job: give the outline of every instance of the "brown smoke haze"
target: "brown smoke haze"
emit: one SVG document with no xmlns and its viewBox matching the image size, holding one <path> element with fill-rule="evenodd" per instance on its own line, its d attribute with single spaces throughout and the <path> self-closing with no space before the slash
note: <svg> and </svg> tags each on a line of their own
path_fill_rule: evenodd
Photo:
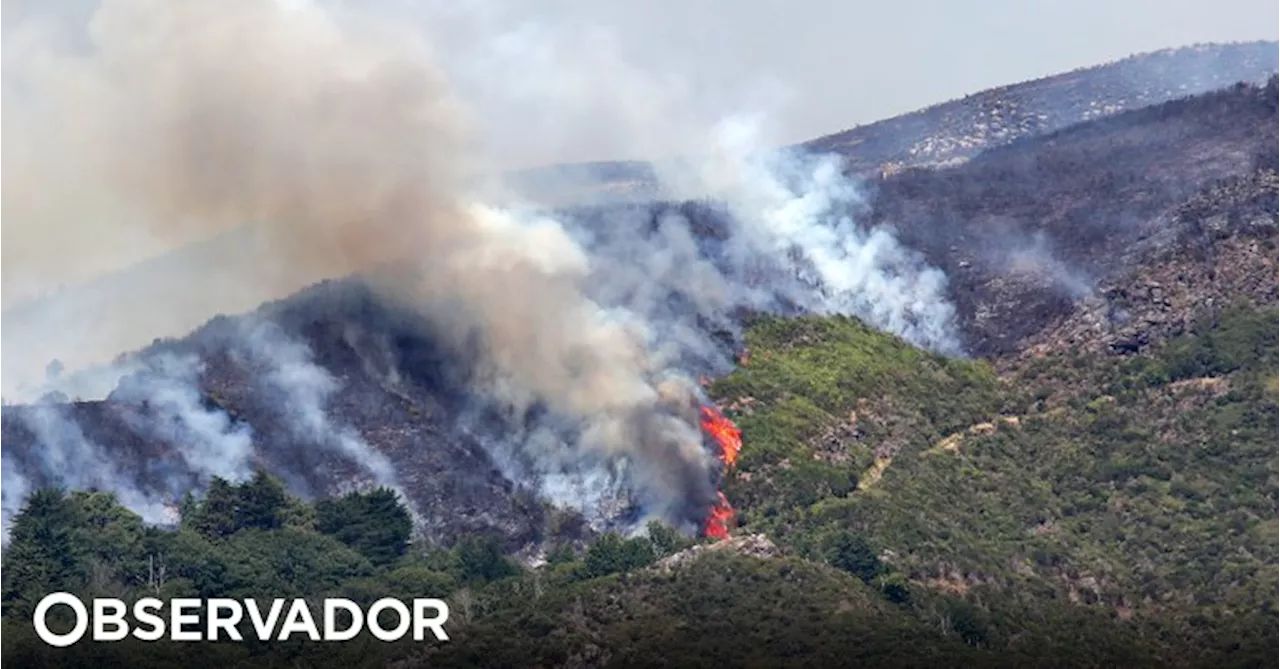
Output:
<svg viewBox="0 0 1280 669">
<path fill-rule="evenodd" d="M 286 290 L 322 277 L 343 274 L 404 255 L 432 234 L 437 242 L 459 226 L 410 224 L 413 219 L 457 217 L 452 175 L 460 165 L 460 126 L 444 85 L 420 44 L 383 26 L 349 15 L 339 23 L 316 11 L 284 9 L 270 2 L 171 3 L 130 0 L 104 3 L 90 24 L 91 53 L 60 53 L 35 42 L 5 74 L 18 94 L 5 96 L 6 146 L 4 180 L 6 286 L 27 271 L 48 266 L 91 267 L 120 248 L 109 237 L 121 233 L 154 239 L 163 248 L 208 237 L 247 223 L 267 223 L 277 266 L 263 268 L 263 278 Z M 60 234 L 48 234 L 54 224 L 68 228 Z"/>
<path fill-rule="evenodd" d="M 121 369 L 91 369 L 160 337 L 180 337 L 218 314 L 239 314 L 325 279 L 364 274 L 390 298 L 419 311 L 466 365 L 480 396 L 497 401 L 519 433 L 489 446 L 510 478 L 530 470 L 547 496 L 585 509 L 624 488 L 643 511 L 687 527 L 716 501 L 711 458 L 702 447 L 687 362 L 718 360 L 724 353 L 703 326 L 730 324 L 732 308 L 773 309 L 782 301 L 821 313 L 847 313 L 934 351 L 957 351 L 945 275 L 900 246 L 889 229 L 867 229 L 849 216 L 862 194 L 835 157 L 761 151 L 778 142 L 768 117 L 788 96 L 769 85 L 744 94 L 728 115 L 684 80 L 631 63 L 608 32 L 576 22 L 491 23 L 486 11 L 462 11 L 430 30 L 426 8 L 398 14 L 363 3 L 333 10 L 302 0 L 199 2 L 107 0 L 86 5 L 6 5 L 4 16 L 4 238 L 5 399 L 31 401 L 53 386 L 73 396 L 101 396 L 112 389 Z M 502 182 L 474 176 L 545 154 L 548 144 L 570 157 L 606 149 L 624 155 L 659 156 L 675 145 L 686 159 L 654 165 L 670 198 L 722 200 L 729 233 L 714 260 L 704 256 L 686 221 L 664 220 L 656 229 L 620 209 L 591 224 L 481 203 L 511 196 Z M 298 391 L 315 432 L 333 382 Z M 749 278 L 767 265 L 785 285 L 757 286 Z M 45 365 L 54 358 L 74 373 L 45 384 Z M 302 352 L 284 368 L 311 371 Z M 803 281 L 792 263 L 797 252 L 806 259 Z"/>
<path fill-rule="evenodd" d="M 650 359 L 643 325 L 614 320 L 583 294 L 589 260 L 554 221 L 532 221 L 466 202 L 461 183 L 469 168 L 465 118 L 425 44 L 406 31 L 362 14 L 251 0 L 200 2 L 108 0 L 92 15 L 86 45 L 62 44 L 40 23 L 7 28 L 4 108 L 4 277 L 6 307 L 33 284 L 76 281 L 166 248 L 230 232 L 248 223 L 260 226 L 234 267 L 215 267 L 195 285 L 182 318 L 203 318 L 286 294 L 321 279 L 378 270 L 396 295 L 437 318 L 457 345 L 478 341 L 486 388 L 519 406 L 537 401 L 585 420 L 584 446 L 610 452 L 640 449 L 659 477 L 704 470 L 696 429 L 658 408 L 661 361 Z M 115 311 L 111 320 L 132 324 L 136 315 Z M 690 491 L 689 481 L 671 482 L 671 489 Z"/>
<path fill-rule="evenodd" d="M 183 289 L 175 294 L 146 285 L 141 292 L 161 299 L 150 303 L 114 294 L 104 302 L 83 298 L 75 307 L 100 314 L 100 319 L 63 319 L 84 329 L 86 322 L 107 321 L 91 338 L 59 330 L 49 317 L 15 347 L 40 358 L 81 356 L 70 363 L 99 362 L 157 336 L 180 334 L 220 311 L 241 311 L 327 276 L 339 276 L 412 254 L 425 242 L 442 245 L 460 226 L 420 223 L 458 218 L 453 179 L 463 156 L 460 118 L 424 45 L 405 32 L 356 14 L 342 16 L 267 2 L 170 3 L 141 0 L 103 2 L 81 26 L 60 25 L 65 16 L 5 10 L 3 211 L 4 215 L 4 307 L 250 223 L 259 224 L 222 258 L 230 265 L 170 269 L 161 276 Z"/>
</svg>

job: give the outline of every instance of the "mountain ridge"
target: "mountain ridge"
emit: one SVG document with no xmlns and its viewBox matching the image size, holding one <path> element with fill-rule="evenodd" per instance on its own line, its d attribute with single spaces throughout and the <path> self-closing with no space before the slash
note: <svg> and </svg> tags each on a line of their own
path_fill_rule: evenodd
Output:
<svg viewBox="0 0 1280 669">
<path fill-rule="evenodd" d="M 227 275 L 251 277 L 269 253 L 244 230 L 180 250 L 50 297 L 5 308 L 11 324 L 3 338 L 10 348 L 30 352 L 22 369 L 10 358 L 7 377 L 39 385 L 45 362 L 58 356 L 73 369 L 106 362 L 118 352 L 143 347 L 154 336 L 176 336 L 197 327 L 213 313 L 193 313 L 180 297 L 183 293 L 207 290 L 198 272 L 186 268 L 235 268 Z M 1061 104 L 1035 98 L 1052 94 L 1086 108 L 1096 99 L 1088 96 L 1091 88 L 1122 93 L 1139 84 L 1124 84 L 1126 75 L 1141 82 L 1143 71 L 1158 72 L 1157 82 L 1178 80 L 1179 73 L 1201 73 L 1187 82 L 1165 85 L 1142 100 L 1148 104 L 1241 81 L 1262 81 L 1280 67 L 1275 42 L 1251 42 L 1239 44 L 1184 47 L 1134 56 L 1111 63 L 997 88 L 797 145 L 802 150 L 833 150 L 841 155 L 852 173 L 873 178 L 915 164 L 935 164 L 939 161 L 913 159 L 904 152 L 931 132 L 964 133 L 972 129 L 977 114 L 1006 95 L 1029 89 L 1027 104 L 1053 110 Z M 508 185 L 552 206 L 587 202 L 645 201 L 664 197 L 650 164 L 634 161 L 561 166 L 527 170 L 508 177 Z M 153 334 L 146 336 L 135 326 L 100 331 L 93 341 L 81 341 L 74 335 L 109 319 L 107 313 L 137 313 L 135 320 Z M 233 280 L 228 288 L 215 294 L 224 311 L 250 309 L 262 299 Z M 1026 137 L 1064 127 L 1068 117 L 1059 115 L 1046 125 L 1037 125 Z M 1105 115 L 1142 105 L 1136 98 L 1110 110 Z M 977 143 L 959 153 L 969 156 L 990 143 Z M 615 194 L 603 198 L 594 194 L 601 188 Z M 171 305 L 167 310 L 150 309 L 153 304 Z M 850 138 L 860 138 L 858 146 L 849 147 Z M 895 160 L 895 166 L 886 171 L 881 167 Z M 112 340 L 99 350 L 98 341 Z"/>
<path fill-rule="evenodd" d="M 239 423 L 251 426 L 257 458 L 305 499 L 293 500 L 256 477 L 235 490 L 214 484 L 211 495 L 274 500 L 275 516 L 228 521 L 210 501 L 185 501 L 175 530 L 157 533 L 101 495 L 45 498 L 23 514 L 22 551 L 5 552 L 6 656 L 39 667 L 69 659 L 31 643 L 24 593 L 60 588 L 149 592 L 147 556 L 170 560 L 175 576 L 165 592 L 192 595 L 282 586 L 309 596 L 344 594 L 363 601 L 393 593 L 449 593 L 455 642 L 442 647 L 371 645 L 319 653 L 307 647 L 218 648 L 199 658 L 182 649 L 109 652 L 167 653 L 173 667 L 260 660 L 360 666 L 652 666 L 658 658 L 677 666 L 839 665 L 850 660 L 905 666 L 1273 666 L 1276 640 L 1277 387 L 1277 81 L 1235 85 L 1020 138 L 944 168 L 922 166 L 875 174 L 854 213 L 862 223 L 891 227 L 910 249 L 944 271 L 970 358 L 926 352 L 852 317 L 809 314 L 733 314 L 741 326 L 715 335 L 731 369 L 707 369 L 702 391 L 743 429 L 741 457 L 723 472 L 721 491 L 738 512 L 728 541 L 711 550 L 661 524 L 628 539 L 609 530 L 639 530 L 625 506 L 601 510 L 622 522 L 592 528 L 583 514 L 548 504 L 510 478 L 485 440 L 536 416 L 468 412 L 468 361 L 437 346 L 430 323 L 353 278 L 324 282 L 242 317 L 221 315 L 185 337 L 157 341 L 131 357 L 143 364 L 103 402 L 51 403 L 87 436 L 101 440 L 143 479 L 184 441 L 136 434 L 137 418 L 180 411 L 229 416 L 185 443 L 239 444 Z M 382 456 L 409 483 L 402 504 L 425 540 L 396 539 L 408 521 L 369 520 L 377 460 L 349 445 L 297 433 L 295 422 L 319 406 L 328 434 L 348 435 Z M 657 230 L 678 210 L 694 239 L 716 241 L 724 213 L 707 204 L 659 202 L 564 210 L 568 221 L 619 221 Z M 41 460 L 28 406 L 4 406 L 6 489 L 17 458 L 38 487 L 65 472 Z M 135 393 L 167 360 L 191 360 L 198 397 Z M 307 354 L 292 357 L 286 374 L 235 345 L 243 339 Z M 28 561 L 61 551 L 69 564 L 52 577 Z M 41 524 L 79 513 L 91 518 L 60 533 L 40 533 Z M 343 535 L 321 520 L 336 506 L 357 519 Z M 305 383 L 305 391 L 282 397 L 270 379 Z M 108 538 L 128 548 L 113 562 L 101 560 Z M 276 555 L 255 572 L 235 565 Z"/>
</svg>

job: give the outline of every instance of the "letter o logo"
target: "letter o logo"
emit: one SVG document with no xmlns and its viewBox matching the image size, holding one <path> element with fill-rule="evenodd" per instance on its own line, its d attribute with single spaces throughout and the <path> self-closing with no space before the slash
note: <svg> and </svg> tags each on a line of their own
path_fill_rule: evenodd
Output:
<svg viewBox="0 0 1280 669">
<path fill-rule="evenodd" d="M 86 632 L 89 624 L 89 617 L 86 607 L 78 598 L 68 592 L 57 592 L 44 597 L 38 604 L 34 612 L 34 617 L 33 621 L 36 633 L 45 643 L 55 647 L 65 647 L 75 643 L 81 639 Z M 49 629 L 45 619 L 49 609 L 58 604 L 68 605 L 76 615 L 76 623 L 70 632 L 62 635 L 56 634 Z"/>
<path fill-rule="evenodd" d="M 391 642 L 401 639 L 407 632 L 411 624 L 410 613 L 406 605 L 402 602 L 393 598 L 384 598 L 375 602 L 368 611 L 366 619 L 366 624 L 371 633 L 380 640 L 386 642 Z M 399 618 L 399 622 L 395 628 L 387 630 L 382 627 L 378 619 L 379 614 L 384 610 L 389 608 L 395 610 Z"/>
</svg>

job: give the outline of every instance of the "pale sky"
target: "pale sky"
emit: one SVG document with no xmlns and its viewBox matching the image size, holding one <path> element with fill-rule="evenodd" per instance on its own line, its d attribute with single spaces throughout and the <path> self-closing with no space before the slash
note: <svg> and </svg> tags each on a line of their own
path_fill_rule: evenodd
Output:
<svg viewBox="0 0 1280 669">
<path fill-rule="evenodd" d="M 395 22 L 424 40 L 463 106 L 481 149 L 463 153 L 491 170 L 572 161 L 657 157 L 696 152 L 720 120 L 745 113 L 765 119 L 760 147 L 804 140 L 892 116 L 989 88 L 1110 61 L 1135 53 L 1198 43 L 1280 39 L 1277 0 L 1075 0 L 1071 2 L 894 0 L 861 3 L 802 0 L 276 0 L 281 3 L 343 5 L 365 12 L 390 12 Z M 19 55 L 49 50 L 92 53 L 103 31 L 124 30 L 130 40 L 147 26 L 92 22 L 100 0 L 3 0 L 5 129 L 33 150 L 5 152 L 5 306 L 160 256 L 177 245 L 111 207 L 127 208 L 91 178 L 81 185 L 63 167 L 79 165 L 77 135 L 57 126 L 47 141 L 12 119 L 42 119 L 42 114 L 15 115 L 9 111 L 40 100 L 8 73 L 32 64 Z M 59 304 L 86 324 L 74 325 L 56 320 L 9 324 L 5 378 L 27 361 L 38 380 L 48 359 L 103 358 L 147 343 L 155 336 L 180 335 L 215 313 L 243 310 L 273 295 L 258 295 L 252 279 L 225 272 L 226 294 L 180 314 L 177 305 L 160 306 L 124 289 L 112 298 L 82 291 L 96 312 L 69 298 Z M 127 317 L 114 324 L 123 330 L 113 339 L 85 313 L 132 313 L 131 308 L 174 318 L 172 323 L 134 327 Z M 165 278 L 146 281 L 217 293 L 198 276 L 210 273 L 197 263 L 183 263 L 190 276 L 179 277 L 169 264 Z M 85 72 L 130 77 L 90 58 Z M 24 219 L 13 193 L 32 195 L 36 205 Z M 85 90 L 105 92 L 136 89 L 109 81 Z M 192 0 L 186 11 L 207 10 L 220 0 Z M 160 7 L 165 0 L 104 0 Z"/>
<path fill-rule="evenodd" d="M 873 2 L 828 0 L 341 0 L 277 0 L 284 3 L 315 3 L 389 12 L 426 35 L 463 96 L 474 106 L 473 119 L 506 166 L 632 157 L 669 152 L 689 143 L 690 135 L 656 130 L 660 126 L 695 128 L 731 113 L 766 112 L 776 141 L 788 143 L 831 133 L 986 89 L 1114 60 L 1136 53 L 1199 43 L 1280 39 L 1280 4 L 1273 0 L 877 0 Z M 67 24 L 84 26 L 101 0 L 3 0 L 6 30 L 27 15 L 57 13 Z"/>
<path fill-rule="evenodd" d="M 577 11 L 594 11 L 625 30 L 619 34 L 637 59 L 682 68 L 691 76 L 728 86 L 766 71 L 792 85 L 807 104 L 793 112 L 795 134 L 817 134 L 887 117 L 991 87 L 1052 74 L 1145 51 L 1209 41 L 1276 40 L 1280 35 L 1280 4 L 1272 0 L 1073 0 L 1069 1 L 1005 0 L 901 0 L 872 2 L 736 0 L 718 1 L 651 0 L 629 3 L 572 2 Z"/>
<path fill-rule="evenodd" d="M 790 93 L 787 106 L 772 113 L 782 140 L 802 140 L 906 112 L 980 90 L 1122 58 L 1135 53 L 1202 42 L 1245 41 L 1280 38 L 1280 12 L 1276 0 L 984 0 L 976 3 L 951 0 L 902 0 L 863 2 L 820 0 L 637 0 L 630 2 L 595 0 L 480 0 L 467 3 L 465 20 L 453 9 L 453 21 L 431 12 L 422 0 L 382 0 L 408 6 L 437 32 L 442 53 L 460 58 L 476 34 L 492 36 L 525 24 L 561 27 L 552 39 L 564 44 L 589 24 L 604 28 L 616 39 L 617 59 L 654 76 L 677 78 L 693 93 L 694 105 L 716 108 L 741 104 L 740 99 L 770 98 L 770 79 Z M 595 50 L 567 48 L 567 69 L 591 66 Z M 517 108 L 506 95 L 504 109 Z M 515 72 L 495 88 L 521 76 Z"/>
</svg>

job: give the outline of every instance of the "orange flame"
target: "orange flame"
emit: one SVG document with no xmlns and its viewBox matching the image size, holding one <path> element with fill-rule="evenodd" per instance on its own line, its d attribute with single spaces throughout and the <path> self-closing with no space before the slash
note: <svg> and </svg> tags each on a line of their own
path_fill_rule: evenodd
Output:
<svg viewBox="0 0 1280 669">
<path fill-rule="evenodd" d="M 727 469 L 735 464 L 742 447 L 741 430 L 716 407 L 703 405 L 700 409 L 701 425 L 703 430 L 712 437 L 719 450 L 718 456 Z M 718 502 L 711 509 L 704 525 L 704 535 L 717 540 L 727 539 L 729 535 L 728 526 L 736 514 L 722 492 L 718 492 Z"/>
<path fill-rule="evenodd" d="M 716 408 L 703 405 L 700 410 L 702 427 L 715 441 L 720 451 L 718 455 L 727 468 L 734 465 L 742 447 L 741 434 L 739 428 Z"/>
<path fill-rule="evenodd" d="M 728 523 L 733 519 L 735 512 L 728 502 L 723 493 L 718 493 L 718 503 L 711 509 L 705 524 L 704 533 L 707 537 L 719 540 L 723 540 L 729 537 Z"/>
</svg>

